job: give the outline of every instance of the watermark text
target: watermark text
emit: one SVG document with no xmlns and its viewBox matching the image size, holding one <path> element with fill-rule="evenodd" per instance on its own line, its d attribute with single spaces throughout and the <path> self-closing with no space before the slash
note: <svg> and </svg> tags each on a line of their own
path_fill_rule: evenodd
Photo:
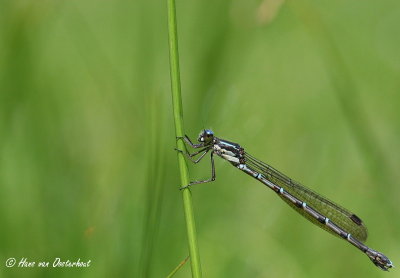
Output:
<svg viewBox="0 0 400 278">
<path fill-rule="evenodd" d="M 58 257 L 51 261 L 34 261 L 27 258 L 22 258 L 17 261 L 16 259 L 11 257 L 6 260 L 5 266 L 9 268 L 15 267 L 22 268 L 35 268 L 33 267 L 46 268 L 87 268 L 91 266 L 91 260 L 82 260 L 79 258 L 75 260 L 63 259 Z"/>
</svg>

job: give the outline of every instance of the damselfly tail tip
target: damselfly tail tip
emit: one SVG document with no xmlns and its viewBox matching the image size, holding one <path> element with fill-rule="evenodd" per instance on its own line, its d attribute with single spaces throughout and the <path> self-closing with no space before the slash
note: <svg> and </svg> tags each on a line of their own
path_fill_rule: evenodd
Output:
<svg viewBox="0 0 400 278">
<path fill-rule="evenodd" d="M 387 271 L 391 268 L 394 267 L 393 263 L 384 255 L 382 253 L 372 250 L 368 250 L 366 253 L 371 260 L 376 266 L 385 271 Z"/>
</svg>

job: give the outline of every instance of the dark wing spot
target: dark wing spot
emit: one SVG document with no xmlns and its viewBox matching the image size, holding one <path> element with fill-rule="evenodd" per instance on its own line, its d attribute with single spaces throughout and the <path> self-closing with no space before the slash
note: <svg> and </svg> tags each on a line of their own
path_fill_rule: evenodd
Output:
<svg viewBox="0 0 400 278">
<path fill-rule="evenodd" d="M 360 226 L 361 226 L 363 222 L 362 221 L 359 217 L 354 214 L 352 214 L 350 218 L 353 222 Z"/>
</svg>

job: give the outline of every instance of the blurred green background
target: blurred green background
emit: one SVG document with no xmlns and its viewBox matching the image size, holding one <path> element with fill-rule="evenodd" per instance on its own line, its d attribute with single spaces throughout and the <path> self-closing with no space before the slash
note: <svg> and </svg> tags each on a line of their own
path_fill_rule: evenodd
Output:
<svg viewBox="0 0 400 278">
<path fill-rule="evenodd" d="M 166 277 L 188 254 L 176 153 L 170 91 L 166 1 L 100 1 L 2 0 L 0 7 L 0 277 Z M 399 264 L 400 128 L 400 2 L 395 0 L 372 1 L 284 0 L 178 1 L 177 6 L 182 89 L 186 133 L 194 138 L 202 128 L 212 128 L 217 136 L 240 143 L 247 151 L 297 180 L 353 211 L 364 220 L 369 229 L 368 245 L 386 254 L 395 265 Z M 378 269 L 359 250 L 307 222 L 261 184 L 235 169 L 220 159 L 216 159 L 217 181 L 211 184 L 195 186 L 192 190 L 202 267 L 203 277 L 367 277 L 400 277 L 396 268 L 389 274 Z M 5 260 L 11 257 L 33 261 L 52 261 L 57 257 L 66 260 L 92 261 L 90 269 L 5 268 Z M 209 163 L 207 159 L 197 167 L 190 166 L 191 179 L 201 179 L 209 176 Z M 189 262 L 174 277 L 190 277 L 190 266 Z"/>
</svg>

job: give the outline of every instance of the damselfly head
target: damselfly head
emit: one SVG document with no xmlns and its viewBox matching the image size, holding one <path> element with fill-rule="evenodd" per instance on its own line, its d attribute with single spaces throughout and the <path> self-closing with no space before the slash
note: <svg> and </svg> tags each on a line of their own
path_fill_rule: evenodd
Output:
<svg viewBox="0 0 400 278">
<path fill-rule="evenodd" d="M 211 130 L 205 129 L 201 131 L 198 138 L 198 141 L 204 143 L 205 145 L 209 144 L 213 141 L 214 135 L 214 134 Z"/>
</svg>

